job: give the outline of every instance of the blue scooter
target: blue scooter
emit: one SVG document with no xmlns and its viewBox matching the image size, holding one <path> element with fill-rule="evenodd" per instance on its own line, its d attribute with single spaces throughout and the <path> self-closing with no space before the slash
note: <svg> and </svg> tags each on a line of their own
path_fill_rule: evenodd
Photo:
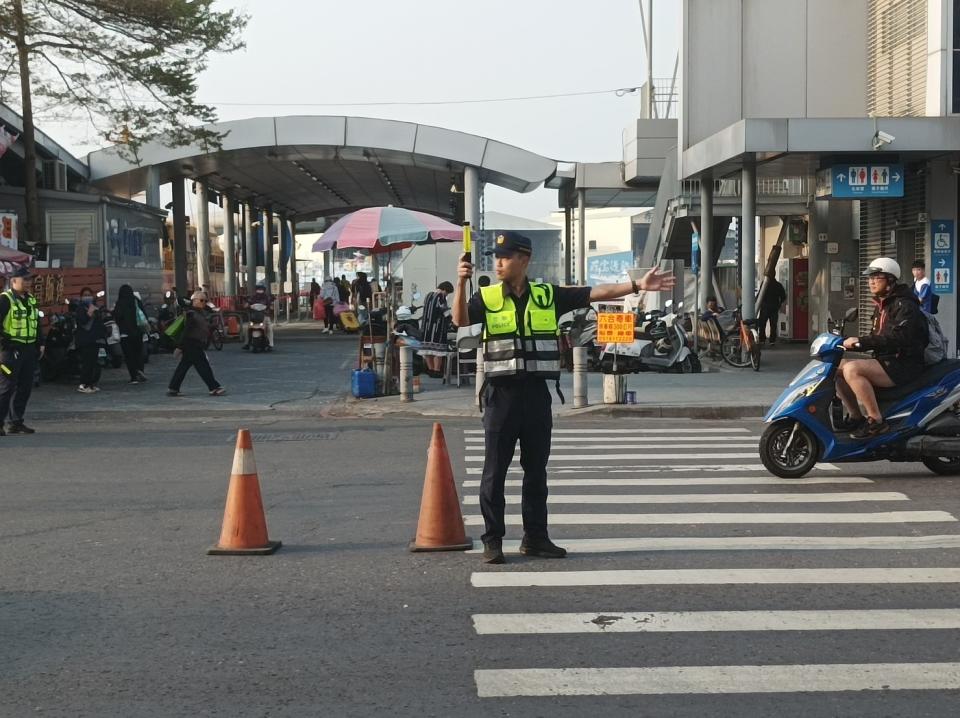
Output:
<svg viewBox="0 0 960 718">
<path fill-rule="evenodd" d="M 888 432 L 863 440 L 851 439 L 849 429 L 837 428 L 843 414 L 835 395 L 835 377 L 844 352 L 843 337 L 836 333 L 822 333 L 811 344 L 812 361 L 798 373 L 765 416 L 764 421 L 768 425 L 761 438 L 759 448 L 762 463 L 771 472 L 780 478 L 799 478 L 812 470 L 817 462 L 896 461 L 919 461 L 935 473 L 943 475 L 960 475 L 960 360 L 944 360 L 930 366 L 913 381 L 898 387 L 876 390 L 881 412 L 891 428 Z"/>
</svg>

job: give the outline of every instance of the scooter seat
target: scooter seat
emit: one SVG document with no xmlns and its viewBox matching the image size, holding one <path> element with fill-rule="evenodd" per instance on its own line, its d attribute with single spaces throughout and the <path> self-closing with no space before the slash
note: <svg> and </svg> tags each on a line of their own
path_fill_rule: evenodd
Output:
<svg viewBox="0 0 960 718">
<path fill-rule="evenodd" d="M 925 370 L 915 379 L 905 384 L 889 388 L 881 388 L 877 390 L 878 401 L 883 404 L 890 404 L 928 386 L 932 387 L 947 375 L 953 371 L 960 369 L 960 360 L 943 360 Z"/>
</svg>

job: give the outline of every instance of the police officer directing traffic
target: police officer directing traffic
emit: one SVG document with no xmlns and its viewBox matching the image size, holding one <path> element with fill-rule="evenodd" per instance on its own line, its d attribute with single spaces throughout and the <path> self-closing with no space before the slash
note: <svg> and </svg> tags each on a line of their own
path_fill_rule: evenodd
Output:
<svg viewBox="0 0 960 718">
<path fill-rule="evenodd" d="M 34 374 L 38 359 L 43 353 L 39 323 L 39 312 L 36 298 L 29 294 L 27 287 L 31 272 L 26 268 L 19 268 L 12 275 L 9 289 L 0 294 L 0 436 L 7 434 L 34 434 L 34 430 L 24 424 L 24 413 L 32 391 Z M 3 424 L 9 415 L 9 424 L 4 432 Z"/>
<path fill-rule="evenodd" d="M 519 550 L 523 555 L 547 558 L 563 558 L 567 551 L 550 541 L 547 524 L 547 469 L 552 431 L 551 398 L 546 380 L 560 380 L 559 315 L 588 306 L 592 302 L 616 299 L 641 290 L 655 291 L 673 288 L 674 276 L 652 268 L 638 281 L 587 287 L 561 287 L 551 284 L 530 282 L 526 276 L 532 253 L 531 240 L 518 232 L 498 233 L 491 253 L 496 257 L 495 270 L 500 283 L 482 288 L 468 302 L 464 286 L 473 274 L 473 266 L 461 256 L 452 309 L 453 321 L 459 326 L 483 324 L 483 359 L 487 385 L 481 391 L 485 440 L 485 456 L 480 489 L 480 505 L 485 524 L 483 562 L 496 564 L 503 563 L 502 540 L 505 534 L 505 479 L 519 439 L 521 453 L 523 538 Z"/>
</svg>

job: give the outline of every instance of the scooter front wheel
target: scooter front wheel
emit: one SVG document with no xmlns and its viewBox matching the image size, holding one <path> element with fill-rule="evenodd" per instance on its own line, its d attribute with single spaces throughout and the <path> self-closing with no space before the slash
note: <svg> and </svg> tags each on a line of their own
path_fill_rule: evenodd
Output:
<svg viewBox="0 0 960 718">
<path fill-rule="evenodd" d="M 771 425 L 764 431 L 759 444 L 760 457 L 763 464 L 770 472 L 779 477 L 789 479 L 800 478 L 813 469 L 819 458 L 820 448 L 816 437 L 801 423 L 791 420 L 781 420 Z"/>
<path fill-rule="evenodd" d="M 956 457 L 923 457 L 921 460 L 925 466 L 936 474 L 945 476 L 960 475 L 960 458 Z"/>
</svg>

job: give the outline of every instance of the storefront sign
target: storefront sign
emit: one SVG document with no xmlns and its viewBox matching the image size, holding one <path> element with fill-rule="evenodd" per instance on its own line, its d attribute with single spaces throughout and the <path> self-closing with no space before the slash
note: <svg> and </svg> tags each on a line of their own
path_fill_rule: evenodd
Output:
<svg viewBox="0 0 960 718">
<path fill-rule="evenodd" d="M 598 322 L 597 341 L 602 344 L 631 344 L 634 340 L 634 313 L 598 313 Z"/>
<path fill-rule="evenodd" d="M 700 253 L 699 232 L 693 231 L 691 237 L 691 272 L 695 275 L 699 275 L 700 259 Z"/>
<path fill-rule="evenodd" d="M 11 212 L 0 212 L 0 246 L 6 247 L 13 250 L 18 250 L 17 215 Z"/>
<path fill-rule="evenodd" d="M 817 172 L 816 199 L 866 199 L 901 198 L 904 194 L 904 175 L 903 166 L 899 164 L 864 164 L 854 165 L 835 165 L 828 169 Z"/>
<path fill-rule="evenodd" d="M 931 265 L 933 285 L 933 291 L 937 294 L 954 293 L 955 236 L 953 220 L 931 220 Z"/>
</svg>

